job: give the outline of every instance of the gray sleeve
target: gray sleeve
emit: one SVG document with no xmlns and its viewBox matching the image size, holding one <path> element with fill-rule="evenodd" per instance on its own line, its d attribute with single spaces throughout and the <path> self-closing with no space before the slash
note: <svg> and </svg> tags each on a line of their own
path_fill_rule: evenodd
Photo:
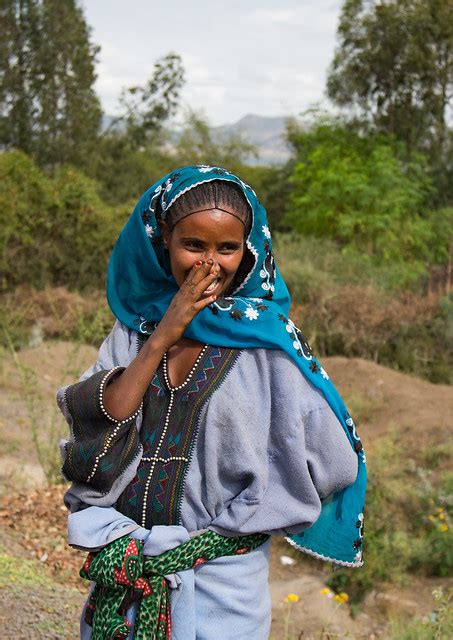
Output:
<svg viewBox="0 0 453 640">
<path fill-rule="evenodd" d="M 283 535 L 297 533 L 315 522 L 321 510 L 321 499 L 353 482 L 357 473 L 357 457 L 342 427 L 322 395 L 305 379 L 296 366 L 282 351 L 245 350 L 222 386 L 211 399 L 201 421 L 196 453 L 191 462 L 186 484 L 186 493 L 182 513 L 189 527 L 211 528 L 224 535 L 235 535 L 261 532 Z"/>
<path fill-rule="evenodd" d="M 358 461 L 357 454 L 352 447 L 342 427 L 334 413 L 326 402 L 325 407 L 320 407 L 310 412 L 304 419 L 305 443 L 308 469 L 314 485 L 321 499 L 350 485 L 355 481 L 358 470 Z"/>
</svg>

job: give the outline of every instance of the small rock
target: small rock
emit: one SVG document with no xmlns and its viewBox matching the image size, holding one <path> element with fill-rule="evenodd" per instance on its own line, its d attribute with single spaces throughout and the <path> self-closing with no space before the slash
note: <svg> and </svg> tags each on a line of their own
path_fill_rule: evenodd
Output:
<svg viewBox="0 0 453 640">
<path fill-rule="evenodd" d="M 30 334 L 29 341 L 29 347 L 32 348 L 39 347 L 43 342 L 44 338 L 44 334 L 42 322 L 37 321 L 33 326 Z"/>
<path fill-rule="evenodd" d="M 280 563 L 285 566 L 290 566 L 296 564 L 296 560 L 288 556 L 284 555 L 283 555 L 281 556 L 280 557 Z"/>
</svg>

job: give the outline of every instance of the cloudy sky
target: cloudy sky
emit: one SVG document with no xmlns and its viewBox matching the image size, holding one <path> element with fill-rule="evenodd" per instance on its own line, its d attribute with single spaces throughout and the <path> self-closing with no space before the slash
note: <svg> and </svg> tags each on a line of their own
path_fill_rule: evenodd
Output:
<svg viewBox="0 0 453 640">
<path fill-rule="evenodd" d="M 98 67 L 97 90 L 106 113 L 115 114 L 118 96 L 122 87 L 145 83 L 152 73 L 155 60 L 171 50 L 181 55 L 186 72 L 186 84 L 182 96 L 183 105 L 203 111 L 212 125 L 234 122 L 248 113 L 271 116 L 278 115 L 296 115 L 323 99 L 326 71 L 332 59 L 335 45 L 335 36 L 342 0 L 259 0 L 228 0 L 224 1 L 188 0 L 82 0 L 87 22 L 92 28 L 92 40 L 101 46 Z"/>
</svg>

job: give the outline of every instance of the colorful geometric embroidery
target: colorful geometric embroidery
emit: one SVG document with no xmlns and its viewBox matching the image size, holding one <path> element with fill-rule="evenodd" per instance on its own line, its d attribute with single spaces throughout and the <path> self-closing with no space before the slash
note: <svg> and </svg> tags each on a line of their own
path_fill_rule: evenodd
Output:
<svg viewBox="0 0 453 640">
<path fill-rule="evenodd" d="M 170 392 L 165 383 L 162 362 L 157 370 L 144 399 L 142 424 L 139 436 L 143 449 L 143 454 L 135 477 L 118 499 L 116 507 L 123 514 L 133 519 L 139 524 L 148 528 L 154 525 L 171 525 L 180 523 L 180 506 L 182 498 L 185 478 L 196 439 L 200 412 L 213 393 L 221 384 L 236 361 L 240 350 L 208 346 L 186 385 Z M 172 393 L 174 400 L 169 410 Z"/>
<path fill-rule="evenodd" d="M 165 391 L 163 386 L 162 386 L 158 376 L 157 372 L 156 372 L 153 378 L 150 386 L 152 391 L 158 395 L 160 397 L 166 396 L 165 395 Z"/>
</svg>

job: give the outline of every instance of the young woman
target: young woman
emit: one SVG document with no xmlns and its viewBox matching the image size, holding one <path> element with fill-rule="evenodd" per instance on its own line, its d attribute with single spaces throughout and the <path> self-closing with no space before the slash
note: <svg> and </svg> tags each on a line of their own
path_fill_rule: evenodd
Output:
<svg viewBox="0 0 453 640">
<path fill-rule="evenodd" d="M 107 299 L 118 321 L 101 347 L 98 360 L 77 384 L 59 390 L 58 401 L 72 431 L 63 448 L 63 473 L 73 483 L 65 498 L 69 515 L 69 544 L 90 551 L 82 574 L 96 584 L 82 616 L 81 638 L 171 638 L 175 640 L 264 640 L 269 634 L 271 608 L 268 587 L 269 535 L 284 535 L 292 545 L 317 557 L 347 566 L 362 565 L 363 507 L 366 481 L 365 458 L 354 424 L 324 369 L 313 355 L 303 336 L 288 317 L 290 297 L 273 259 L 271 237 L 265 211 L 251 188 L 226 170 L 205 165 L 178 169 L 146 190 L 117 241 L 108 269 Z"/>
</svg>

